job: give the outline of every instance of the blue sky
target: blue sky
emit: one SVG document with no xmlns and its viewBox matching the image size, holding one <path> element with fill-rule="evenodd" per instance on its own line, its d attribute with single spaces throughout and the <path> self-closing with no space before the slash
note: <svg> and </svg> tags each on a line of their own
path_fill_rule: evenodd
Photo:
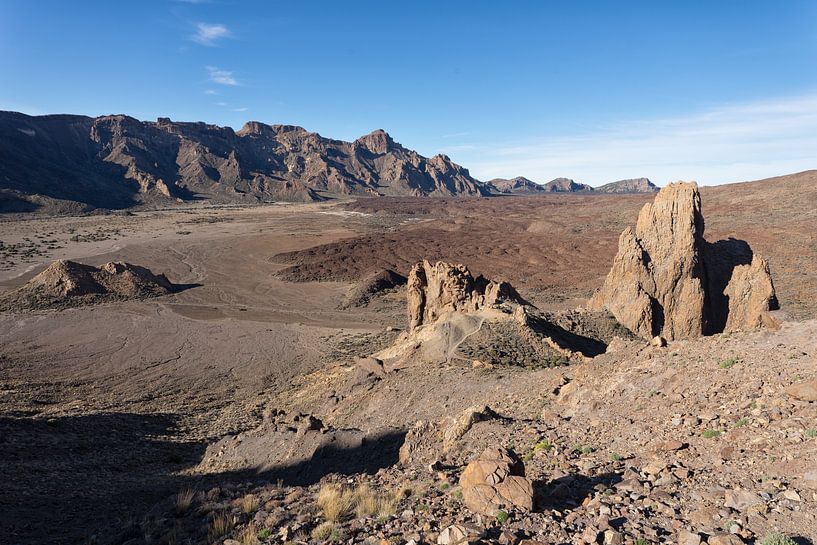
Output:
<svg viewBox="0 0 817 545">
<path fill-rule="evenodd" d="M 480 179 L 523 175 L 540 182 L 564 175 L 594 185 L 625 177 L 648 176 L 660 184 L 677 179 L 694 179 L 709 185 L 817 168 L 817 1 L 709 1 L 580 2 L 379 1 L 309 2 L 170 0 L 137 2 L 0 0 L 0 108 L 31 113 L 127 114 L 143 119 L 200 120 L 238 128 L 247 120 L 300 125 L 329 137 L 351 139 L 384 127 L 396 140 L 426 155 L 444 151 Z"/>
</svg>

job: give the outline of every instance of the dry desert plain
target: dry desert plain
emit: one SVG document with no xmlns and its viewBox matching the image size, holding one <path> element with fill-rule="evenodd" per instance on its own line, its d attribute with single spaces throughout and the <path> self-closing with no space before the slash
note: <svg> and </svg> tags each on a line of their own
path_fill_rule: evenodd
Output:
<svg viewBox="0 0 817 545">
<path fill-rule="evenodd" d="M 617 249 L 618 235 L 654 195 L 558 195 L 461 199 L 375 198 L 312 204 L 192 207 L 73 217 L 8 216 L 0 219 L 0 290 L 10 293 L 58 258 L 95 265 L 124 260 L 164 274 L 180 289 L 168 296 L 58 309 L 7 308 L 0 316 L 0 543 L 220 543 L 227 539 L 283 543 L 322 541 L 314 531 L 324 521 L 314 498 L 322 479 L 363 480 L 379 491 L 399 487 L 407 478 L 415 489 L 388 516 L 340 519 L 326 538 L 339 541 L 437 542 L 441 530 L 452 523 L 475 523 L 499 541 L 504 530 L 553 543 L 620 539 L 624 543 L 675 543 L 680 532 L 692 532 L 714 543 L 731 535 L 745 543 L 774 530 L 817 541 L 817 416 L 814 403 L 786 396 L 785 388 L 816 376 L 817 362 L 817 171 L 774 179 L 702 189 L 707 240 L 739 237 L 769 260 L 784 321 L 782 328 L 673 342 L 664 349 L 630 339 L 621 349 L 581 363 L 547 369 L 507 365 L 479 367 L 460 359 L 408 368 L 368 384 L 350 384 L 354 358 L 385 348 L 406 325 L 405 289 L 390 290 L 361 306 L 344 305 L 349 290 L 369 273 L 388 268 L 404 275 L 422 258 L 460 263 L 489 278 L 504 278 L 543 312 L 578 308 L 602 283 Z M 457 479 L 463 463 L 492 443 L 512 447 L 523 456 L 538 498 L 534 514 L 511 513 L 504 526 L 466 511 L 457 494 Z M 435 422 L 483 404 L 502 417 L 475 424 L 442 467 L 399 465 L 396 450 L 418 421 Z M 340 457 L 325 453 L 312 464 L 262 437 L 264 427 L 285 417 L 309 413 L 333 430 L 358 430 L 367 437 Z M 184 490 L 193 490 L 192 508 L 181 512 L 170 507 Z M 220 516 L 229 518 L 228 528 L 214 533 L 213 522 Z M 256 444 L 242 451 L 234 443 Z"/>
</svg>

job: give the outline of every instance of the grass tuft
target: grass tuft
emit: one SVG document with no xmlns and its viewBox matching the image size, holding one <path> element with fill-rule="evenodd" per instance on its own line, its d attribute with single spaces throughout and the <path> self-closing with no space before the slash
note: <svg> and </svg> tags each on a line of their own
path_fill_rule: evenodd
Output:
<svg viewBox="0 0 817 545">
<path fill-rule="evenodd" d="M 176 494 L 175 499 L 175 509 L 176 513 L 180 515 L 183 514 L 189 510 L 195 497 L 195 491 L 188 488 L 183 490 Z"/>
</svg>

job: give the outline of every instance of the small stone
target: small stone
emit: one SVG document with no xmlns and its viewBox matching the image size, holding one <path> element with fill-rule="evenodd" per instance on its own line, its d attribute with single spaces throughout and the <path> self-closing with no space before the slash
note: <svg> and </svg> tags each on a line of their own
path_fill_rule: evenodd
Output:
<svg viewBox="0 0 817 545">
<path fill-rule="evenodd" d="M 654 336 L 651 341 L 651 345 L 655 347 L 665 347 L 667 346 L 667 342 L 665 338 L 661 336 Z"/>
</svg>

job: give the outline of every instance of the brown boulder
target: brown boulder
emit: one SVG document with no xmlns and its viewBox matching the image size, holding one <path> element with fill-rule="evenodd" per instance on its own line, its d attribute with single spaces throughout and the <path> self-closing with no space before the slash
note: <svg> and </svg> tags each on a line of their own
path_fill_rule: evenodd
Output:
<svg viewBox="0 0 817 545">
<path fill-rule="evenodd" d="M 761 256 L 753 254 L 745 242 L 732 239 L 711 244 L 704 239 L 704 221 L 701 211 L 701 199 L 696 183 L 676 182 L 663 188 L 652 203 L 647 204 L 641 209 L 635 229 L 627 227 L 620 236 L 618 253 L 603 286 L 591 299 L 589 306 L 597 309 L 606 308 L 625 326 L 647 340 L 659 335 L 669 340 L 687 338 L 729 330 L 756 328 L 768 322 L 768 311 L 777 304 L 768 264 Z"/>
<path fill-rule="evenodd" d="M 481 276 L 475 278 L 465 266 L 460 264 L 455 265 L 444 262 L 431 263 L 425 260 L 413 266 L 408 279 L 407 296 L 410 329 L 435 321 L 442 315 L 449 312 L 472 312 L 499 304 L 506 301 L 521 302 L 521 299 L 511 285 L 505 282 L 490 281 Z"/>
<path fill-rule="evenodd" d="M 467 465 L 459 480 L 465 505 L 474 512 L 494 517 L 498 510 L 512 508 L 528 511 L 533 509 L 533 492 L 531 482 L 525 477 L 523 464 L 512 451 L 495 447 L 488 447 L 478 458 Z"/>
</svg>

